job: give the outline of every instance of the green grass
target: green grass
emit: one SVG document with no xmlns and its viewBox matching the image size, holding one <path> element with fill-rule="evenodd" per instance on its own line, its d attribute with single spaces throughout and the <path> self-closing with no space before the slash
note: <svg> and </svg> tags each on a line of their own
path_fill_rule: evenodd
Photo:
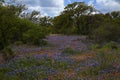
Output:
<svg viewBox="0 0 120 80">
<path fill-rule="evenodd" d="M 100 48 L 101 47 L 97 48 L 96 46 L 97 46 L 99 45 L 92 46 L 95 48 L 91 49 L 94 50 L 95 54 L 94 60 L 97 61 L 98 65 L 99 66 L 93 67 L 88 67 L 87 69 L 80 72 L 79 75 L 84 78 L 85 77 L 90 77 L 88 78 L 93 77 L 95 78 L 97 76 L 107 74 L 103 72 L 101 75 L 100 71 L 111 70 L 111 71 L 115 69 L 113 68 L 114 64 L 120 63 L 120 57 L 119 59 L 120 53 L 120 48 L 118 47 L 116 48 L 116 45 L 111 44 L 113 43 L 109 43 L 105 45 Z M 104 80 L 111 80 L 111 78 L 110 77 L 106 77 L 106 79 Z M 115 48 L 112 47 L 114 47 L 115 45 Z M 113 78 L 115 78 L 114 76 Z"/>
<path fill-rule="evenodd" d="M 65 55 L 69 56 L 74 55 L 81 54 L 81 51 L 77 50 L 73 50 L 72 48 L 68 47 L 66 47 L 66 48 L 62 50 L 62 54 Z"/>
<path fill-rule="evenodd" d="M 58 72 L 56 74 L 53 78 L 53 80 L 57 80 L 59 79 L 64 80 L 68 79 L 66 75 L 65 74 L 66 71 L 71 70 L 76 73 L 75 74 L 71 79 L 69 78 L 69 80 L 73 80 L 78 78 L 80 77 L 81 79 L 92 78 L 92 80 L 95 80 L 98 76 L 102 76 L 107 74 L 105 72 L 101 73 L 99 72 L 106 70 L 113 70 L 113 65 L 119 63 L 120 63 L 120 57 L 119 59 L 120 53 L 120 48 L 118 47 L 117 49 L 112 47 L 110 47 L 112 46 L 107 44 L 98 48 L 96 48 L 96 46 L 92 49 L 90 50 L 93 50 L 95 55 L 92 59 L 98 63 L 96 66 L 83 66 L 79 63 L 82 63 L 80 62 L 75 62 L 72 60 L 74 62 L 70 62 L 68 59 L 67 61 L 63 59 L 64 60 L 60 59 L 63 58 L 65 56 L 61 56 L 61 57 L 58 61 L 53 58 L 47 57 L 40 57 L 39 55 L 35 57 L 31 56 L 26 56 L 22 58 L 19 58 L 12 60 L 9 61 L 4 64 L 4 67 L 1 67 L 0 65 L 0 80 L 42 80 L 47 79 L 53 74 L 49 71 L 51 70 L 55 70 L 53 71 Z M 71 49 L 73 48 L 67 47 L 62 52 L 62 54 L 66 55 L 65 57 L 67 56 L 71 56 L 81 54 L 82 52 Z M 104 80 L 113 80 L 117 78 L 113 76 L 106 77 L 108 76 L 104 76 L 107 78 Z M 75 72 L 74 70 L 73 70 L 74 68 L 78 68 L 80 67 L 84 67 L 81 71 L 81 69 Z M 87 60 L 89 60 L 88 58 Z M 84 64 L 83 62 L 82 64 Z"/>
<path fill-rule="evenodd" d="M 52 73 L 53 74 L 51 70 L 58 71 L 56 72 L 63 71 L 67 70 L 68 66 L 69 66 L 71 65 L 64 61 L 59 60 L 61 61 L 55 61 L 54 59 L 47 57 L 42 58 L 42 59 L 30 57 L 31 56 L 26 56 L 26 57 L 18 59 L 13 60 L 8 62 L 5 64 L 3 65 L 6 67 L 0 67 L 0 80 L 39 80 L 43 79 L 42 80 L 49 77 Z"/>
</svg>

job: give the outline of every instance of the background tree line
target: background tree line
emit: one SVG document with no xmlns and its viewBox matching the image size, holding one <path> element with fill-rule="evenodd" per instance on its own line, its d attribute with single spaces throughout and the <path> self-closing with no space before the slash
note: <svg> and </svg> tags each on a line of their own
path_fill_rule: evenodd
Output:
<svg viewBox="0 0 120 80">
<path fill-rule="evenodd" d="M 73 34 L 84 35 L 88 35 L 89 37 L 89 38 L 93 39 L 98 42 L 109 41 L 114 40 L 112 41 L 116 41 L 120 39 L 120 11 L 115 11 L 104 14 L 101 13 L 93 7 L 91 6 L 89 6 L 83 2 L 74 2 L 76 3 L 69 4 L 65 7 L 63 12 L 58 16 L 56 16 L 53 20 L 53 32 L 55 33 L 66 34 L 68 35 Z"/>
<path fill-rule="evenodd" d="M 16 3 L 16 0 L 14 0 L 9 4 L 7 4 L 5 5 L 6 2 L 4 0 L 0 0 L 0 51 L 6 51 L 6 49 L 9 45 L 14 44 L 18 42 L 20 42 L 24 44 L 41 45 L 45 44 L 45 41 L 43 40 L 46 36 L 47 35 L 53 33 L 57 34 L 74 35 L 85 35 L 99 43 L 111 41 L 119 41 L 120 39 L 120 11 L 115 11 L 104 14 L 101 13 L 93 7 L 88 5 L 83 2 L 75 2 L 71 4 L 69 4 L 65 7 L 63 12 L 61 12 L 61 14 L 57 16 L 52 18 L 48 16 L 40 17 L 40 12 L 36 11 L 29 12 L 25 12 L 23 11 L 27 9 L 26 6 L 24 4 Z"/>
<path fill-rule="evenodd" d="M 41 14 L 37 11 L 33 11 L 28 13 L 23 13 L 23 11 L 27 9 L 26 6 L 20 3 L 14 2 L 9 3 L 11 4 L 5 4 L 7 3 L 3 0 L 0 0 L 0 53 L 3 53 L 3 57 L 4 55 L 5 59 L 7 59 L 14 56 L 14 52 L 13 54 L 11 47 L 10 46 L 17 43 L 24 44 L 34 45 L 38 45 L 40 46 L 46 44 L 46 43 L 43 39 L 49 34 L 49 30 L 44 26 L 48 26 L 47 27 L 51 24 L 49 21 L 50 18 L 48 17 L 44 17 L 40 18 L 36 17 Z"/>
<path fill-rule="evenodd" d="M 10 4 L 3 5 L 6 3 L 4 0 L 0 0 L 0 50 L 4 49 L 4 48 L 12 43 L 13 44 L 15 42 L 20 41 L 25 44 L 31 44 L 42 45 L 43 43 L 43 38 L 45 38 L 45 37 L 48 33 L 49 32 L 47 28 L 48 27 L 51 25 L 51 21 L 50 23 L 51 18 L 49 17 L 38 17 L 40 16 L 40 12 L 36 11 L 29 12 L 25 12 L 23 11 L 27 9 L 25 5 L 20 3 L 16 3 L 18 2 L 15 0 L 11 0 Z"/>
</svg>

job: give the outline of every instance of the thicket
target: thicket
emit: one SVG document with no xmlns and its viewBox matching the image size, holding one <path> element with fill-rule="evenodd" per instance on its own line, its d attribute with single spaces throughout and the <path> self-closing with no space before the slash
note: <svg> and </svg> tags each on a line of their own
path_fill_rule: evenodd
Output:
<svg viewBox="0 0 120 80">
<path fill-rule="evenodd" d="M 86 35 L 90 37 L 88 38 L 95 40 L 97 42 L 104 42 L 115 41 L 119 41 L 120 37 L 120 11 L 115 11 L 104 14 L 101 13 L 93 7 L 91 6 L 89 6 L 83 2 L 74 2 L 76 3 L 69 4 L 65 7 L 64 11 L 58 16 L 53 19 L 53 33 L 57 33 L 71 35 L 69 34 Z"/>
<path fill-rule="evenodd" d="M 38 45 L 42 45 L 45 44 L 45 41 L 43 40 L 48 33 L 47 34 L 47 29 L 44 27 L 38 24 L 33 23 L 32 21 L 26 18 L 24 18 L 20 17 L 22 10 L 24 10 L 25 6 L 21 4 L 17 5 L 10 4 L 8 5 L 4 5 L 3 6 L 4 2 L 0 1 L 0 51 L 1 51 L 0 53 L 3 53 L 3 57 L 4 55 L 6 60 L 7 58 L 12 57 L 13 57 L 13 55 L 12 50 L 10 50 L 10 45 L 11 45 L 17 42 L 20 42 L 24 44 Z M 35 15 L 36 14 L 32 15 L 35 16 Z M 8 48 L 9 46 L 9 50 Z"/>
<path fill-rule="evenodd" d="M 94 40 L 99 43 L 114 41 L 120 41 L 120 11 L 115 11 L 104 14 L 101 13 L 93 7 L 88 5 L 83 2 L 77 2 L 70 4 L 69 4 L 65 7 L 63 12 L 61 12 L 61 14 L 53 18 L 47 17 L 47 16 L 39 18 L 40 17 L 35 17 L 40 15 L 41 14 L 37 11 L 33 11 L 30 13 L 21 13 L 26 9 L 25 5 L 21 4 L 15 4 L 2 5 L 6 2 L 4 0 L 0 0 L 0 51 L 3 50 L 10 45 L 15 43 L 17 44 L 21 43 L 25 44 L 40 45 L 46 44 L 44 40 L 43 40 L 47 34 L 53 33 L 69 35 L 77 34 L 78 35 L 87 35 L 89 38 Z"/>
</svg>

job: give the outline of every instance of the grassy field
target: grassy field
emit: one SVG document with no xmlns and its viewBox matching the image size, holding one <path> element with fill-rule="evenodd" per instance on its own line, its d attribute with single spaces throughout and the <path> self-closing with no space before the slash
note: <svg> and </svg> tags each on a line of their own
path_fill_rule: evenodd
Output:
<svg viewBox="0 0 120 80">
<path fill-rule="evenodd" d="M 87 40 L 85 36 L 69 36 L 55 35 L 51 35 L 53 36 L 48 36 L 46 40 L 48 43 L 48 45 L 46 46 L 41 47 L 29 46 L 12 46 L 13 49 L 16 54 L 16 55 L 13 59 L 9 59 L 9 60 L 5 62 L 0 64 L 0 80 L 120 80 L 120 49 L 119 45 L 114 43 L 114 42 L 107 43 L 103 45 L 94 44 L 91 42 Z"/>
</svg>

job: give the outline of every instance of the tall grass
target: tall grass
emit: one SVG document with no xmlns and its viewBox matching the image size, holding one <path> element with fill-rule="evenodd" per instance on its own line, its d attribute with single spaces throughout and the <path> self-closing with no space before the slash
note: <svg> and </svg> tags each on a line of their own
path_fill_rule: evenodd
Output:
<svg viewBox="0 0 120 80">
<path fill-rule="evenodd" d="M 83 53 L 82 52 L 78 50 L 73 50 L 72 48 L 68 47 L 66 47 L 66 48 L 62 50 L 62 54 L 68 56 L 75 55 Z"/>
<path fill-rule="evenodd" d="M 120 48 L 112 42 L 111 42 L 109 43 L 108 43 L 100 47 L 98 47 L 99 45 L 92 46 L 92 50 L 96 53 L 95 54 L 94 60 L 97 61 L 98 65 L 94 67 L 90 67 L 86 68 L 86 70 L 81 71 L 80 74 L 82 77 L 88 77 L 86 76 L 90 77 L 94 76 L 94 77 L 98 75 L 102 75 L 101 76 L 105 74 L 114 73 L 116 73 L 114 72 L 118 70 L 114 68 L 115 64 L 116 64 L 120 63 L 120 57 L 119 59 L 120 53 Z M 108 79 L 110 79 L 110 77 L 105 78 Z"/>
</svg>

